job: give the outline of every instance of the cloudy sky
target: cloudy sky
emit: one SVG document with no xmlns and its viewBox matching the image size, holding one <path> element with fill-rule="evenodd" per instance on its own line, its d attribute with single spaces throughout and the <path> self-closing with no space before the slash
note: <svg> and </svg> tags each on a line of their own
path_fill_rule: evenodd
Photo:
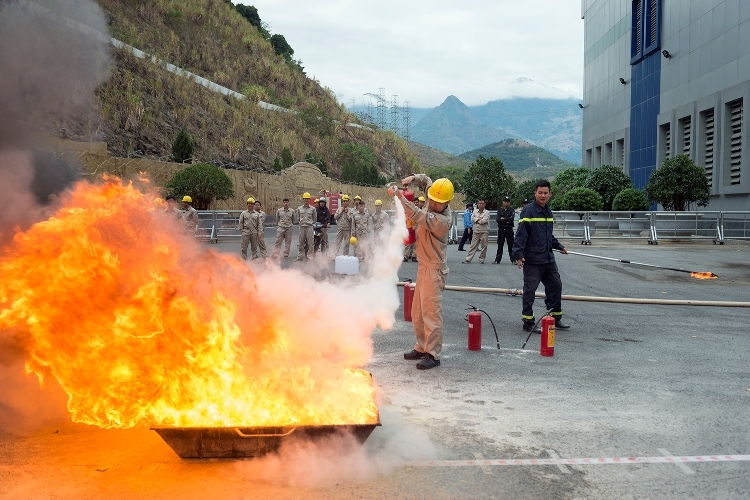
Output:
<svg viewBox="0 0 750 500">
<path fill-rule="evenodd" d="M 470 106 L 514 95 L 544 97 L 582 96 L 583 64 L 583 21 L 580 17 L 580 0 L 381 0 L 377 2 L 346 0 L 247 0 L 240 3 L 256 6 L 263 21 L 270 24 L 271 32 L 284 35 L 309 75 L 334 90 L 340 101 L 349 106 L 353 98 L 359 106 L 365 93 L 377 93 L 382 86 L 388 99 L 397 94 L 400 102 L 409 101 L 412 107 L 435 107 L 451 93 Z M 534 82 L 517 83 L 518 78 L 528 78 Z"/>
</svg>

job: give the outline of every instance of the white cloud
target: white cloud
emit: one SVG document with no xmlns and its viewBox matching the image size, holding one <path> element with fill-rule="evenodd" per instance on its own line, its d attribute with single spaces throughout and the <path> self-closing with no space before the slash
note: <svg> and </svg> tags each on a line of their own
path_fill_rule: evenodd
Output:
<svg viewBox="0 0 750 500">
<path fill-rule="evenodd" d="M 329 0 L 253 0 L 243 2 L 257 7 L 262 20 L 270 24 L 273 32 L 283 34 L 295 51 L 295 58 L 301 59 L 308 75 L 316 77 L 324 85 L 332 88 L 342 102 L 349 104 L 352 98 L 361 103 L 363 94 L 384 86 L 387 98 L 397 94 L 401 102 L 410 101 L 412 107 L 430 107 L 438 105 L 451 93 L 470 106 L 514 95 L 515 79 L 525 77 L 576 96 L 582 96 L 583 56 L 583 22 L 580 18 L 580 0 L 413 0 L 408 2 L 392 0 L 376 2 Z M 534 85 L 541 92 L 538 97 L 550 97 L 542 85 Z M 523 95 L 534 93 L 535 89 L 525 89 Z"/>
</svg>

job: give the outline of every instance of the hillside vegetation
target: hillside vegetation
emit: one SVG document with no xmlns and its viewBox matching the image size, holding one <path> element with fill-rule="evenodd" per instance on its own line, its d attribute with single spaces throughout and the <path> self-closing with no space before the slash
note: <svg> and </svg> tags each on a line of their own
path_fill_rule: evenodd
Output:
<svg viewBox="0 0 750 500">
<path fill-rule="evenodd" d="M 409 150 L 416 154 L 422 166 L 426 169 L 433 167 L 458 166 L 467 167 L 471 162 L 471 160 L 452 155 L 443 151 L 433 148 L 417 142 L 409 142 Z"/>
<path fill-rule="evenodd" d="M 350 143 L 372 149 L 381 172 L 397 175 L 419 169 L 417 157 L 408 151 L 406 144 L 389 132 L 364 130 L 345 126 L 357 120 L 337 102 L 332 91 L 306 76 L 300 62 L 292 60 L 288 54 L 277 54 L 269 40 L 226 0 L 154 0 L 149 2 L 97 0 L 105 12 L 112 36 L 145 52 L 248 96 L 245 100 L 226 97 L 169 72 L 147 60 L 141 60 L 122 50 L 112 49 L 114 64 L 110 77 L 97 91 L 99 114 L 73 117 L 66 124 L 66 136 L 79 140 L 107 140 L 110 154 L 119 156 L 136 155 L 165 158 L 169 155 L 173 139 L 184 128 L 194 141 L 196 158 L 234 167 L 270 170 L 286 148 L 296 162 L 311 157 L 324 161 L 330 175 L 337 177 L 341 173 L 341 146 Z M 256 105 L 259 99 L 299 112 L 289 113 L 265 110 Z"/>
<path fill-rule="evenodd" d="M 527 142 L 513 139 L 507 139 L 502 141 L 490 144 L 464 153 L 458 156 L 470 160 L 474 160 L 481 155 L 485 157 L 496 157 L 502 160 L 507 170 L 518 172 L 533 169 L 528 172 L 540 177 L 551 175 L 562 169 L 576 165 L 564 160 L 544 149 L 533 145 Z M 537 167 L 537 157 L 540 164 L 547 169 Z"/>
</svg>

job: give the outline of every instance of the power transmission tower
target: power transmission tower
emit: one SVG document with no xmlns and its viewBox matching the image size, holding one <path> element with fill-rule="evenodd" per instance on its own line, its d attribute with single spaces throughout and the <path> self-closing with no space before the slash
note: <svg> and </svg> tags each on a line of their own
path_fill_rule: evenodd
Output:
<svg viewBox="0 0 750 500">
<path fill-rule="evenodd" d="M 390 128 L 393 133 L 398 136 L 401 136 L 401 117 L 400 110 L 398 102 L 398 96 L 393 94 L 391 104 L 391 119 Z"/>
<path fill-rule="evenodd" d="M 411 133 L 410 103 L 410 101 L 405 101 L 403 108 L 403 137 L 407 143 L 407 146 L 410 141 Z"/>
<path fill-rule="evenodd" d="M 378 89 L 377 102 L 377 122 L 378 126 L 381 130 L 385 130 L 386 124 L 386 108 L 385 93 L 385 89 L 381 87 Z"/>
</svg>

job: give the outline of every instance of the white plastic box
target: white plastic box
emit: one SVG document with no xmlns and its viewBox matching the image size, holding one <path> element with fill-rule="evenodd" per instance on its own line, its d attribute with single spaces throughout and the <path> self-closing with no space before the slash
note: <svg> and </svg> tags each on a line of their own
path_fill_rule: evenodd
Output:
<svg viewBox="0 0 750 500">
<path fill-rule="evenodd" d="M 340 255 L 335 258 L 335 267 L 334 271 L 336 274 L 355 275 L 359 274 L 359 262 L 358 258 L 354 256 L 350 256 Z"/>
</svg>

